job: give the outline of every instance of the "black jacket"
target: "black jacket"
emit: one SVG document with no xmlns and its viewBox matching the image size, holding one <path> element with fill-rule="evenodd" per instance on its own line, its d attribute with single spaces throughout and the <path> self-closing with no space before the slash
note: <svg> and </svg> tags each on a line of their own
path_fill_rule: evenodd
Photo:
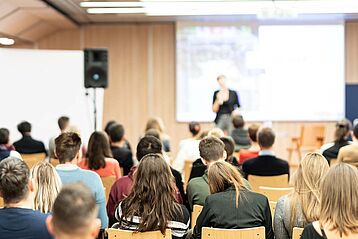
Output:
<svg viewBox="0 0 358 239">
<path fill-rule="evenodd" d="M 247 175 L 268 176 L 273 176 L 287 174 L 289 175 L 289 165 L 287 161 L 278 158 L 274 156 L 268 155 L 262 155 L 255 158 L 250 159 L 244 162 L 242 169 L 246 176 L 247 178 Z"/>
<path fill-rule="evenodd" d="M 205 205 L 196 222 L 191 239 L 200 239 L 201 235 L 202 227 L 210 227 L 228 229 L 239 229 L 263 226 L 265 227 L 266 239 L 273 239 L 274 235 L 272 227 L 272 221 L 270 208 L 268 200 L 265 196 L 245 189 L 240 190 L 238 203 L 238 207 L 236 209 L 235 189 L 231 187 L 225 191 L 207 196 Z"/>
<path fill-rule="evenodd" d="M 47 152 L 46 150 L 43 142 L 34 139 L 30 136 L 28 135 L 24 135 L 23 138 L 13 143 L 14 148 L 15 146 L 16 151 L 20 153 L 21 154 L 26 154 L 45 153 L 47 156 Z"/>
</svg>

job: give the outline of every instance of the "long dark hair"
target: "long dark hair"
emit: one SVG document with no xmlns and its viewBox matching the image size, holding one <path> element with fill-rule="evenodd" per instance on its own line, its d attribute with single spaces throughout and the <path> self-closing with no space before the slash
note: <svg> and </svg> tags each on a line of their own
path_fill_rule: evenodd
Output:
<svg viewBox="0 0 358 239">
<path fill-rule="evenodd" d="M 160 154 L 148 154 L 142 158 L 140 162 L 134 178 L 134 182 L 132 190 L 128 197 L 122 201 L 122 211 L 123 213 L 120 222 L 121 223 L 123 219 L 127 221 L 132 220 L 134 216 L 139 216 L 141 219 L 137 229 L 140 232 L 160 230 L 164 235 L 168 222 L 173 219 L 175 214 L 182 211 L 178 204 L 176 203 L 174 195 L 175 187 L 174 178 L 168 165 Z"/>
<path fill-rule="evenodd" d="M 111 151 L 109 144 L 109 142 L 106 134 L 102 132 L 96 131 L 94 132 L 93 132 L 89 140 L 87 154 L 86 153 L 88 167 L 92 170 L 97 170 L 106 166 L 105 158 L 108 157 L 113 157 Z"/>
</svg>

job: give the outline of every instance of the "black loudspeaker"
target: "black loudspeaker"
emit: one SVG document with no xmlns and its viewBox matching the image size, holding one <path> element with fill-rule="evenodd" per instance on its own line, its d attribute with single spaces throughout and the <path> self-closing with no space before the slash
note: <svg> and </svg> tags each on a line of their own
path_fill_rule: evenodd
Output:
<svg viewBox="0 0 358 239">
<path fill-rule="evenodd" d="M 108 53 L 107 49 L 84 49 L 84 70 L 85 74 L 84 81 L 85 88 L 108 88 Z"/>
</svg>

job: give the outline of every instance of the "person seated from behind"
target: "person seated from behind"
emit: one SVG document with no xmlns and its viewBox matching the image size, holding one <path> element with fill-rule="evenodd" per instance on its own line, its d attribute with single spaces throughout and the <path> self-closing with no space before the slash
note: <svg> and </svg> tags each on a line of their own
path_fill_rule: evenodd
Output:
<svg viewBox="0 0 358 239">
<path fill-rule="evenodd" d="M 55 239 L 95 239 L 99 232 L 101 223 L 99 219 L 97 218 L 98 210 L 95 199 L 91 191 L 84 185 L 79 183 L 77 184 L 73 184 L 65 185 L 60 192 L 54 203 L 53 210 L 53 214 L 47 218 L 46 223 L 49 230 Z"/>
<path fill-rule="evenodd" d="M 199 146 L 201 133 L 201 128 L 199 123 L 197 122 L 190 122 L 189 125 L 189 130 L 191 134 L 191 138 L 185 139 L 180 141 L 179 148 L 179 152 L 178 150 L 177 156 L 173 164 L 173 167 L 180 172 L 184 172 L 184 162 L 187 160 L 191 161 L 195 161 L 196 159 L 200 158 Z"/>
<path fill-rule="evenodd" d="M 21 155 L 16 151 L 14 146 L 10 144 L 10 137 L 9 139 L 10 134 L 9 130 L 5 128 L 0 128 L 0 161 L 8 157 L 15 157 L 21 159 Z"/>
<path fill-rule="evenodd" d="M 339 161 L 337 162 L 342 162 L 350 164 L 356 167 L 358 167 L 358 125 L 357 123 L 354 127 L 353 131 L 352 136 L 353 141 L 352 144 L 340 148 L 337 159 Z"/>
<path fill-rule="evenodd" d="M 44 213 L 48 213 L 52 212 L 53 204 L 62 186 L 61 180 L 54 166 L 44 160 L 37 163 L 31 168 L 30 173 L 30 177 L 33 181 L 34 186 L 37 190 L 34 199 L 34 209 L 40 211 Z"/>
<path fill-rule="evenodd" d="M 30 179 L 30 174 L 29 169 L 25 162 L 16 158 L 10 157 L 0 161 L 0 193 L 4 201 L 4 208 L 0 209 L 0 238 L 7 238 L 46 239 L 52 238 L 46 227 L 46 219 L 48 215 L 42 213 L 38 211 L 33 210 L 34 199 L 36 191 L 33 183 Z"/>
<path fill-rule="evenodd" d="M 272 150 L 275 139 L 275 134 L 271 128 L 261 128 L 258 133 L 258 143 L 261 149 L 258 157 L 250 159 L 245 162 L 242 167 L 243 172 L 247 175 L 268 176 L 273 176 L 287 174 L 289 175 L 289 166 L 287 161 L 277 158 Z"/>
<path fill-rule="evenodd" d="M 189 181 L 194 178 L 203 176 L 206 170 L 207 170 L 207 166 L 202 159 L 201 156 L 198 159 L 193 162 L 189 178 Z M 225 137 L 224 131 L 219 128 L 213 128 L 208 132 L 207 136 L 215 137 L 218 138 Z M 200 151 L 199 149 L 199 153 L 200 155 Z M 199 143 L 200 145 L 200 142 Z"/>
<path fill-rule="evenodd" d="M 339 151 L 341 148 L 350 144 L 350 140 L 349 142 L 348 138 L 350 135 L 350 131 L 352 127 L 352 125 L 350 121 L 346 119 L 345 119 L 336 123 L 335 135 L 335 139 L 334 142 L 326 144 L 321 147 L 320 152 L 323 154 L 330 164 L 330 159 L 337 159 Z"/>
<path fill-rule="evenodd" d="M 47 152 L 46 150 L 43 142 L 36 140 L 31 137 L 31 131 L 32 127 L 30 123 L 26 121 L 24 121 L 17 125 L 17 130 L 21 133 L 22 137 L 21 139 L 17 141 L 13 144 L 16 150 L 21 154 L 26 154 L 45 153 L 47 156 Z"/>
<path fill-rule="evenodd" d="M 138 166 L 134 180 L 133 187 L 127 198 L 120 202 L 116 210 L 115 215 L 118 222 L 112 227 L 126 230 L 130 230 L 139 232 L 154 231 L 159 230 L 164 235 L 167 228 L 171 229 L 173 239 L 184 239 L 188 230 L 190 219 L 190 215 L 185 206 L 177 203 L 174 196 L 175 192 L 174 179 L 169 166 L 160 154 L 148 154 L 142 158 Z"/>
<path fill-rule="evenodd" d="M 133 166 L 127 176 L 122 177 L 115 182 L 111 187 L 109 196 L 107 204 L 107 213 L 109 217 L 109 226 L 113 225 L 115 222 L 114 212 L 116 207 L 120 201 L 127 197 L 132 189 L 134 178 L 135 173 L 137 169 L 137 166 Z M 162 154 L 162 145 L 161 141 L 157 138 L 153 136 L 145 136 L 141 138 L 137 146 L 136 156 L 139 162 L 140 162 L 143 157 L 148 154 Z M 181 181 L 181 189 L 178 188 L 178 183 L 176 183 L 177 187 L 176 191 L 176 195 L 175 195 L 177 202 L 182 202 L 185 198 L 183 187 L 183 183 Z"/>
<path fill-rule="evenodd" d="M 89 170 L 82 169 L 77 166 L 78 162 L 82 159 L 81 142 L 80 136 L 76 133 L 71 132 L 63 133 L 55 139 L 55 149 L 56 155 L 59 160 L 60 164 L 55 167 L 61 179 L 63 185 L 71 183 L 81 182 L 85 184 L 89 188 L 90 188 L 96 199 L 96 203 L 99 208 L 98 216 L 101 221 L 101 229 L 105 229 L 108 224 L 108 218 L 106 212 L 106 201 L 105 194 L 102 182 L 98 174 Z"/>
<path fill-rule="evenodd" d="M 109 120 L 105 126 L 104 131 L 107 135 L 109 139 L 110 137 L 110 133 L 109 135 L 110 129 L 111 127 L 117 124 L 120 124 L 114 120 L 110 120 L 110 122 Z M 124 140 L 126 141 L 124 146 L 127 147 L 132 153 L 132 150 L 129 142 L 127 141 L 129 140 Z"/>
<path fill-rule="evenodd" d="M 220 139 L 216 137 L 208 136 L 200 141 L 199 147 L 200 153 L 203 163 L 207 167 L 213 163 L 220 160 L 223 161 L 226 159 L 226 153 L 224 144 Z M 204 205 L 206 198 L 210 194 L 208 182 L 208 175 L 206 169 L 204 173 L 201 177 L 197 177 L 190 180 L 188 184 L 187 190 L 188 202 L 192 210 L 194 205 Z M 247 188 L 251 187 L 245 179 L 245 184 Z"/>
<path fill-rule="evenodd" d="M 302 228 L 309 223 L 319 219 L 319 209 L 320 203 L 321 183 L 329 169 L 328 163 L 324 156 L 318 153 L 308 153 L 300 163 L 299 167 L 294 176 L 294 188 L 291 193 L 280 198 L 276 204 L 274 220 L 274 230 L 276 239 L 288 239 L 292 238 L 292 232 L 294 227 L 298 227 Z"/>
<path fill-rule="evenodd" d="M 162 119 L 158 117 L 151 117 L 153 118 L 149 118 L 146 124 L 145 132 L 146 132 L 151 129 L 154 129 L 158 131 L 163 145 L 163 150 L 167 153 L 169 153 L 171 150 L 170 143 L 170 139 L 169 135 L 165 133 L 165 128 L 164 123 Z"/>
<path fill-rule="evenodd" d="M 125 133 L 124 127 L 120 124 L 115 124 L 110 127 L 109 131 L 109 135 L 111 144 L 111 149 L 114 160 L 115 158 L 118 162 L 120 167 L 123 168 L 123 176 L 128 175 L 134 163 L 133 162 L 133 158 L 131 150 L 126 146 Z"/>
<path fill-rule="evenodd" d="M 251 145 L 248 133 L 248 130 L 244 128 L 245 122 L 242 116 L 243 115 L 234 115 L 232 118 L 232 123 L 234 127 L 234 128 L 231 133 L 231 137 L 232 137 L 235 143 L 235 150 L 238 151 L 243 148 L 244 149 L 246 149 L 250 147 Z"/>
<path fill-rule="evenodd" d="M 58 120 L 58 126 L 60 130 L 60 133 L 63 133 L 67 131 L 67 130 L 70 126 L 70 118 L 66 116 L 61 116 Z M 49 142 L 49 156 L 50 160 L 55 159 L 55 139 L 57 136 L 56 137 L 52 137 Z"/>
<path fill-rule="evenodd" d="M 209 166 L 208 177 L 209 186 L 211 195 L 207 196 L 203 209 L 197 219 L 191 239 L 200 239 L 203 226 L 204 227 L 209 227 L 227 229 L 235 229 L 250 228 L 264 226 L 265 228 L 266 239 L 273 239 L 274 235 L 272 227 L 272 221 L 269 202 L 266 196 L 248 190 L 244 185 L 244 181 L 242 177 L 235 167 L 224 161 L 216 161 Z"/>
<path fill-rule="evenodd" d="M 233 139 L 231 137 L 225 136 L 226 137 L 221 137 L 220 140 L 224 143 L 225 147 L 226 155 L 225 161 L 229 163 L 238 169 L 241 170 L 236 158 L 235 158 L 234 154 L 235 148 L 235 143 Z"/>
<path fill-rule="evenodd" d="M 345 163 L 340 163 L 332 167 L 324 178 L 322 183 L 320 199 L 319 220 L 307 225 L 304 229 L 300 239 L 358 239 L 358 170 L 357 168 Z"/>
<path fill-rule="evenodd" d="M 87 153 L 86 158 L 77 165 L 83 169 L 91 170 L 97 173 L 101 177 L 107 177 L 112 176 L 118 179 L 121 177 L 121 172 L 119 164 L 116 160 L 112 158 L 112 153 L 109 145 L 109 141 L 106 134 L 103 132 L 95 131 L 97 132 L 93 132 L 89 140 Z"/>
<path fill-rule="evenodd" d="M 248 128 L 248 132 L 251 144 L 250 148 L 246 149 L 241 149 L 239 153 L 239 164 L 241 165 L 248 159 L 257 157 L 259 153 L 260 149 L 260 148 L 257 142 L 257 133 L 260 127 L 261 126 L 257 124 L 253 124 Z"/>
</svg>

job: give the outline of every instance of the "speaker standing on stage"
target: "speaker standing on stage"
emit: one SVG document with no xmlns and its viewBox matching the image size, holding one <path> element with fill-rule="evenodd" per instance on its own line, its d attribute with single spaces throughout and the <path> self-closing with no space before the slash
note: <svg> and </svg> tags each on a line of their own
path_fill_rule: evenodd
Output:
<svg viewBox="0 0 358 239">
<path fill-rule="evenodd" d="M 214 122 L 216 123 L 216 127 L 220 128 L 228 134 L 230 134 L 232 127 L 231 116 L 232 112 L 240 107 L 238 95 L 235 91 L 231 90 L 227 87 L 225 82 L 227 78 L 223 75 L 217 76 L 217 81 L 220 86 L 220 90 L 215 91 L 213 97 L 213 103 L 212 110 L 216 113 L 216 117 Z"/>
</svg>

